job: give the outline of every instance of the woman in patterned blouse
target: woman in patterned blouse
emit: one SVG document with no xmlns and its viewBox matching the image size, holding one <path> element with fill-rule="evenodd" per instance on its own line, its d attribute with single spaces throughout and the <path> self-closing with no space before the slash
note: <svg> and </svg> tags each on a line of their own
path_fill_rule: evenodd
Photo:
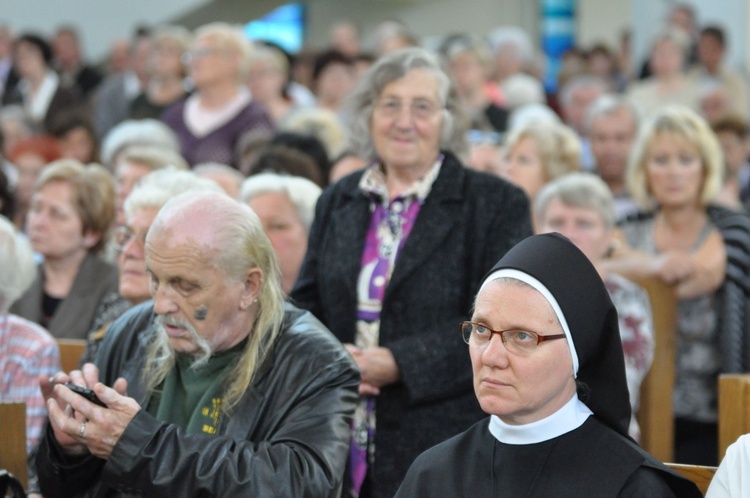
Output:
<svg viewBox="0 0 750 498">
<path fill-rule="evenodd" d="M 597 267 L 618 313 L 619 329 L 623 346 L 626 374 L 632 411 L 629 433 L 637 442 L 640 438 L 640 430 L 635 417 L 639 404 L 640 385 L 650 368 L 654 353 L 654 342 L 651 310 L 648 296 L 642 288 L 618 274 L 608 272 L 600 266 L 609 251 L 615 228 L 615 214 L 613 196 L 606 184 L 598 177 L 588 173 L 571 173 L 548 184 L 541 190 L 535 201 L 535 211 L 541 232 L 558 232 L 569 238 Z"/>
</svg>

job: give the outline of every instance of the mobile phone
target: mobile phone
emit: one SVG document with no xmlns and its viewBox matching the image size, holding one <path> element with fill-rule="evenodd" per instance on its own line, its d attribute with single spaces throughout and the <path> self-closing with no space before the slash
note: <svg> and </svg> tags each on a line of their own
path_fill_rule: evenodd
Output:
<svg viewBox="0 0 750 498">
<path fill-rule="evenodd" d="M 106 404 L 100 400 L 93 390 L 83 387 L 66 381 L 63 385 L 73 391 L 82 396 L 88 400 L 102 407 L 107 408 Z"/>
</svg>

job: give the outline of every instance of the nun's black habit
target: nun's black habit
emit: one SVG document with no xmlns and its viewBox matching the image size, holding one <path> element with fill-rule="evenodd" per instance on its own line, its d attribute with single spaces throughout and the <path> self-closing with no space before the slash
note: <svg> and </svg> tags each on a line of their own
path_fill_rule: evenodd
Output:
<svg viewBox="0 0 750 498">
<path fill-rule="evenodd" d="M 545 234 L 527 238 L 512 249 L 499 261 L 485 279 L 497 279 L 499 270 L 514 270 L 529 276 L 548 291 L 558 304 L 573 343 L 578 365 L 577 378 L 582 404 L 574 397 L 566 406 L 576 404 L 585 412 L 576 428 L 544 440 L 503 442 L 491 426 L 502 421 L 495 417 L 481 421 L 465 432 L 423 453 L 411 467 L 398 493 L 397 497 L 596 497 L 646 496 L 653 497 L 702 497 L 694 484 L 673 472 L 634 443 L 627 435 L 630 412 L 622 349 L 615 309 L 596 270 L 583 253 L 560 234 Z"/>
</svg>

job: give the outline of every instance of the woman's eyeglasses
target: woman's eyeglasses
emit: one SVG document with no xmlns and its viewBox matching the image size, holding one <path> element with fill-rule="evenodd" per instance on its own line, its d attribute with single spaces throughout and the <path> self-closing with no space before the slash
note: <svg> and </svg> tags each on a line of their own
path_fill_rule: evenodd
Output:
<svg viewBox="0 0 750 498">
<path fill-rule="evenodd" d="M 405 105 L 409 107 L 410 113 L 413 118 L 421 120 L 430 118 L 439 110 L 444 107 L 425 99 L 416 99 L 406 103 L 398 98 L 380 98 L 375 101 L 374 106 L 375 111 L 382 116 L 389 118 L 400 116 Z"/>
<path fill-rule="evenodd" d="M 499 335 L 507 350 L 513 353 L 523 355 L 533 352 L 541 342 L 565 338 L 565 334 L 541 335 L 535 332 L 515 329 L 500 331 L 493 330 L 482 324 L 468 321 L 464 321 L 460 325 L 462 336 L 465 342 L 471 346 L 477 348 L 483 348 L 487 346 L 495 333 Z"/>
</svg>

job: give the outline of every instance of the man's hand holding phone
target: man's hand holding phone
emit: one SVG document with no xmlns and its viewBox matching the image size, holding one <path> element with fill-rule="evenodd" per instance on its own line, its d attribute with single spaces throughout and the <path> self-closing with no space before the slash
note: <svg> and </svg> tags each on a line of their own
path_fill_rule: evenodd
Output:
<svg viewBox="0 0 750 498">
<path fill-rule="evenodd" d="M 50 422 L 56 439 L 66 454 L 82 454 L 89 452 L 98 457 L 106 459 L 122 433 L 140 408 L 137 402 L 126 395 L 127 383 L 122 377 L 115 382 L 114 388 L 107 387 L 98 381 L 98 370 L 95 365 L 88 363 L 80 370 L 71 371 L 68 375 L 61 371 L 51 378 L 40 377 L 40 386 L 46 401 Z"/>
<path fill-rule="evenodd" d="M 74 392 L 82 396 L 91 402 L 96 404 L 107 409 L 107 405 L 99 399 L 95 392 L 91 389 L 86 388 L 72 383 L 73 382 L 67 382 L 63 384 L 63 385 Z"/>
</svg>

